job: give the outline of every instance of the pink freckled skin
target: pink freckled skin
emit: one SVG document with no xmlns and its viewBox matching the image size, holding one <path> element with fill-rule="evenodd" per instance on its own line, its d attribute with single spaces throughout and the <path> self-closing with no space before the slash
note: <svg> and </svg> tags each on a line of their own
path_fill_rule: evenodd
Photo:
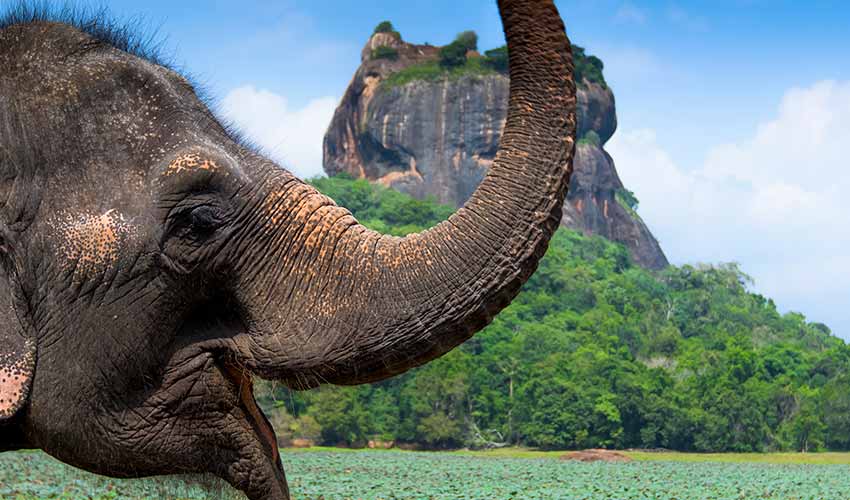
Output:
<svg viewBox="0 0 850 500">
<path fill-rule="evenodd" d="M 26 377 L 23 373 L 22 368 L 19 363 L 8 368 L 0 368 L 0 415 L 6 413 L 10 413 L 15 409 L 21 398 L 24 388 L 24 384 Z"/>
<path fill-rule="evenodd" d="M 121 243 L 134 236 L 135 228 L 125 222 L 122 216 L 113 210 L 111 210 L 101 215 L 85 214 L 70 216 L 52 225 L 61 232 L 64 243 L 60 249 L 60 253 L 65 257 L 67 262 L 71 263 L 76 262 L 79 271 L 84 274 L 106 269 L 113 265 L 118 258 Z"/>
</svg>

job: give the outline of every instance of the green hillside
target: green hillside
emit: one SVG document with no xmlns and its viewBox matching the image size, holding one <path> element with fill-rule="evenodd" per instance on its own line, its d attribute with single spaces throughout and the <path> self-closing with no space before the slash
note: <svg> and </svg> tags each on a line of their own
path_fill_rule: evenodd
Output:
<svg viewBox="0 0 850 500">
<path fill-rule="evenodd" d="M 430 448 L 518 444 L 551 449 L 601 447 L 665 448 L 685 451 L 850 450 L 850 349 L 824 325 L 809 322 L 799 313 L 780 314 L 772 300 L 747 291 L 748 277 L 735 265 L 671 267 L 657 274 L 633 265 L 625 247 L 560 228 L 538 270 L 515 301 L 490 326 L 453 352 L 419 369 L 375 385 L 350 388 L 330 387 L 294 394 L 281 387 L 264 386 L 258 395 L 283 438 L 309 437 L 320 443 L 360 445 L 371 439 L 414 444 Z M 447 217 L 453 209 L 358 181 L 340 177 L 312 181 L 321 190 L 351 210 L 362 223 L 387 233 L 402 234 L 428 227 Z"/>
</svg>

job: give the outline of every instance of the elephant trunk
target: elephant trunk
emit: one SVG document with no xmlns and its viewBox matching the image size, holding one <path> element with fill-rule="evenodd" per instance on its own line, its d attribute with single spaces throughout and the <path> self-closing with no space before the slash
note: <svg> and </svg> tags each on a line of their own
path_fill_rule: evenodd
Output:
<svg viewBox="0 0 850 500">
<path fill-rule="evenodd" d="M 270 333 L 252 336 L 249 363 L 261 376 L 282 379 L 296 387 L 309 387 L 325 382 L 348 385 L 375 381 L 400 373 L 442 355 L 488 324 L 494 315 L 510 302 L 535 269 L 558 225 L 572 167 L 576 125 L 576 96 L 570 44 L 552 0 L 500 0 L 499 5 L 509 49 L 511 83 L 509 111 L 499 151 L 487 175 L 469 201 L 446 221 L 428 230 L 402 238 L 378 234 L 359 225 L 349 213 L 301 182 L 288 180 L 265 200 L 273 205 L 270 213 L 292 214 L 289 221 L 280 224 L 268 243 L 277 256 L 253 281 L 254 298 L 261 301 L 250 314 L 257 330 Z"/>
</svg>

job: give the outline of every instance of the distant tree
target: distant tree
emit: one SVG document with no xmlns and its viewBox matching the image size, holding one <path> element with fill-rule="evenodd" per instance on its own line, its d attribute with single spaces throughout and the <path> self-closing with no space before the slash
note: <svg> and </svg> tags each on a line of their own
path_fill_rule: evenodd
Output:
<svg viewBox="0 0 850 500">
<path fill-rule="evenodd" d="M 394 31 L 394 28 L 391 22 L 386 20 L 379 23 L 374 29 L 374 33 L 386 33 Z"/>
<path fill-rule="evenodd" d="M 825 445 L 832 449 L 850 449 L 850 389 L 850 375 L 842 375 L 829 381 L 824 387 L 821 393 L 823 420 L 826 427 L 824 431 Z"/>
<path fill-rule="evenodd" d="M 637 211 L 639 205 L 639 201 L 633 191 L 624 188 L 616 191 L 617 198 L 624 206 L 633 211 Z"/>
<path fill-rule="evenodd" d="M 508 49 L 506 45 L 485 51 L 485 63 L 497 71 L 502 72 L 506 72 L 509 68 L 509 62 Z"/>
<path fill-rule="evenodd" d="M 441 48 L 439 53 L 440 61 L 440 65 L 444 68 L 452 68 L 462 66 L 466 63 L 466 58 L 467 48 L 461 43 L 457 41 L 452 42 L 452 43 Z"/>
<path fill-rule="evenodd" d="M 389 390 L 381 387 L 375 387 L 369 395 L 368 400 L 369 417 L 367 424 L 367 433 L 369 438 L 374 438 L 385 441 L 391 441 L 397 439 L 397 435 L 399 427 L 399 406 L 398 401 L 394 394 Z"/>
<path fill-rule="evenodd" d="M 466 56 L 468 51 L 477 50 L 478 35 L 473 31 L 465 31 L 457 35 L 456 39 L 450 44 L 445 46 L 440 49 L 440 65 L 445 68 L 452 68 L 462 66 L 468 61 Z"/>
<path fill-rule="evenodd" d="M 396 38 L 400 40 L 402 35 L 397 31 L 396 31 L 394 27 L 390 21 L 385 20 L 378 24 L 375 28 L 373 33 L 377 34 L 378 33 L 385 33 L 392 34 Z"/>
<path fill-rule="evenodd" d="M 477 51 L 478 37 L 475 31 L 465 31 L 458 34 L 455 40 L 458 43 L 462 46 L 468 51 Z"/>
<path fill-rule="evenodd" d="M 522 394 L 524 418 L 521 427 L 525 442 L 531 445 L 547 449 L 572 449 L 588 447 L 591 443 L 590 439 L 589 418 L 593 413 L 593 402 L 580 387 L 561 377 L 551 378 L 538 372 L 532 376 L 522 389 Z"/>
<path fill-rule="evenodd" d="M 291 433 L 294 438 L 306 439 L 314 442 L 318 442 L 322 435 L 322 430 L 320 425 L 314 417 L 310 415 L 302 415 L 290 424 Z"/>
<path fill-rule="evenodd" d="M 354 446 L 365 444 L 366 438 L 365 428 L 368 415 L 364 410 L 358 398 L 357 389 L 337 390 L 326 388 L 317 391 L 313 396 L 310 413 L 320 427 L 320 431 L 323 443 L 327 445 L 333 445 L 344 444 Z"/>
<path fill-rule="evenodd" d="M 784 441 L 786 449 L 801 452 L 819 451 L 823 448 L 829 425 L 824 424 L 820 414 L 819 395 L 816 389 L 802 387 L 795 398 L 796 410 L 792 416 L 783 422 L 779 428 L 779 438 Z"/>
<path fill-rule="evenodd" d="M 421 420 L 418 429 L 422 441 L 432 448 L 450 448 L 460 446 L 463 442 L 463 436 L 461 426 L 457 419 L 450 417 L 441 411 L 438 411 L 425 417 Z"/>
<path fill-rule="evenodd" d="M 601 139 L 596 131 L 591 129 L 587 131 L 583 137 L 579 139 L 578 144 L 588 144 L 597 147 L 601 147 Z"/>
<path fill-rule="evenodd" d="M 575 80 L 578 84 L 589 83 L 596 83 L 606 87 L 606 83 L 603 74 L 604 65 L 602 61 L 595 56 L 588 56 L 584 48 L 577 45 L 572 45 L 574 68 L 574 76 Z"/>
</svg>

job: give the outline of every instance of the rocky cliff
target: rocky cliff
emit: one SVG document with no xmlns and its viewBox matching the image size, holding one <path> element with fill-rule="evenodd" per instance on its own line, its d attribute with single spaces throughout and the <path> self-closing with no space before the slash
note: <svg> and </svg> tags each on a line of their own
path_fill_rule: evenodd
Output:
<svg viewBox="0 0 850 500">
<path fill-rule="evenodd" d="M 483 178 L 495 155 L 506 119 L 510 80 L 506 74 L 483 63 L 484 59 L 474 52 L 468 54 L 469 64 L 444 72 L 438 64 L 439 47 L 405 43 L 397 33 L 375 33 L 362 50 L 362 62 L 344 95 L 324 138 L 324 169 L 330 175 L 345 172 L 355 177 L 364 177 L 418 197 L 433 196 L 442 202 L 460 206 L 466 201 Z M 634 209 L 634 200 L 619 179 L 612 159 L 602 147 L 617 129 L 614 95 L 604 82 L 582 77 L 578 90 L 579 138 L 573 175 L 562 221 L 562 225 L 626 244 L 639 265 L 654 269 L 666 267 L 667 261 L 659 245 Z"/>
</svg>

